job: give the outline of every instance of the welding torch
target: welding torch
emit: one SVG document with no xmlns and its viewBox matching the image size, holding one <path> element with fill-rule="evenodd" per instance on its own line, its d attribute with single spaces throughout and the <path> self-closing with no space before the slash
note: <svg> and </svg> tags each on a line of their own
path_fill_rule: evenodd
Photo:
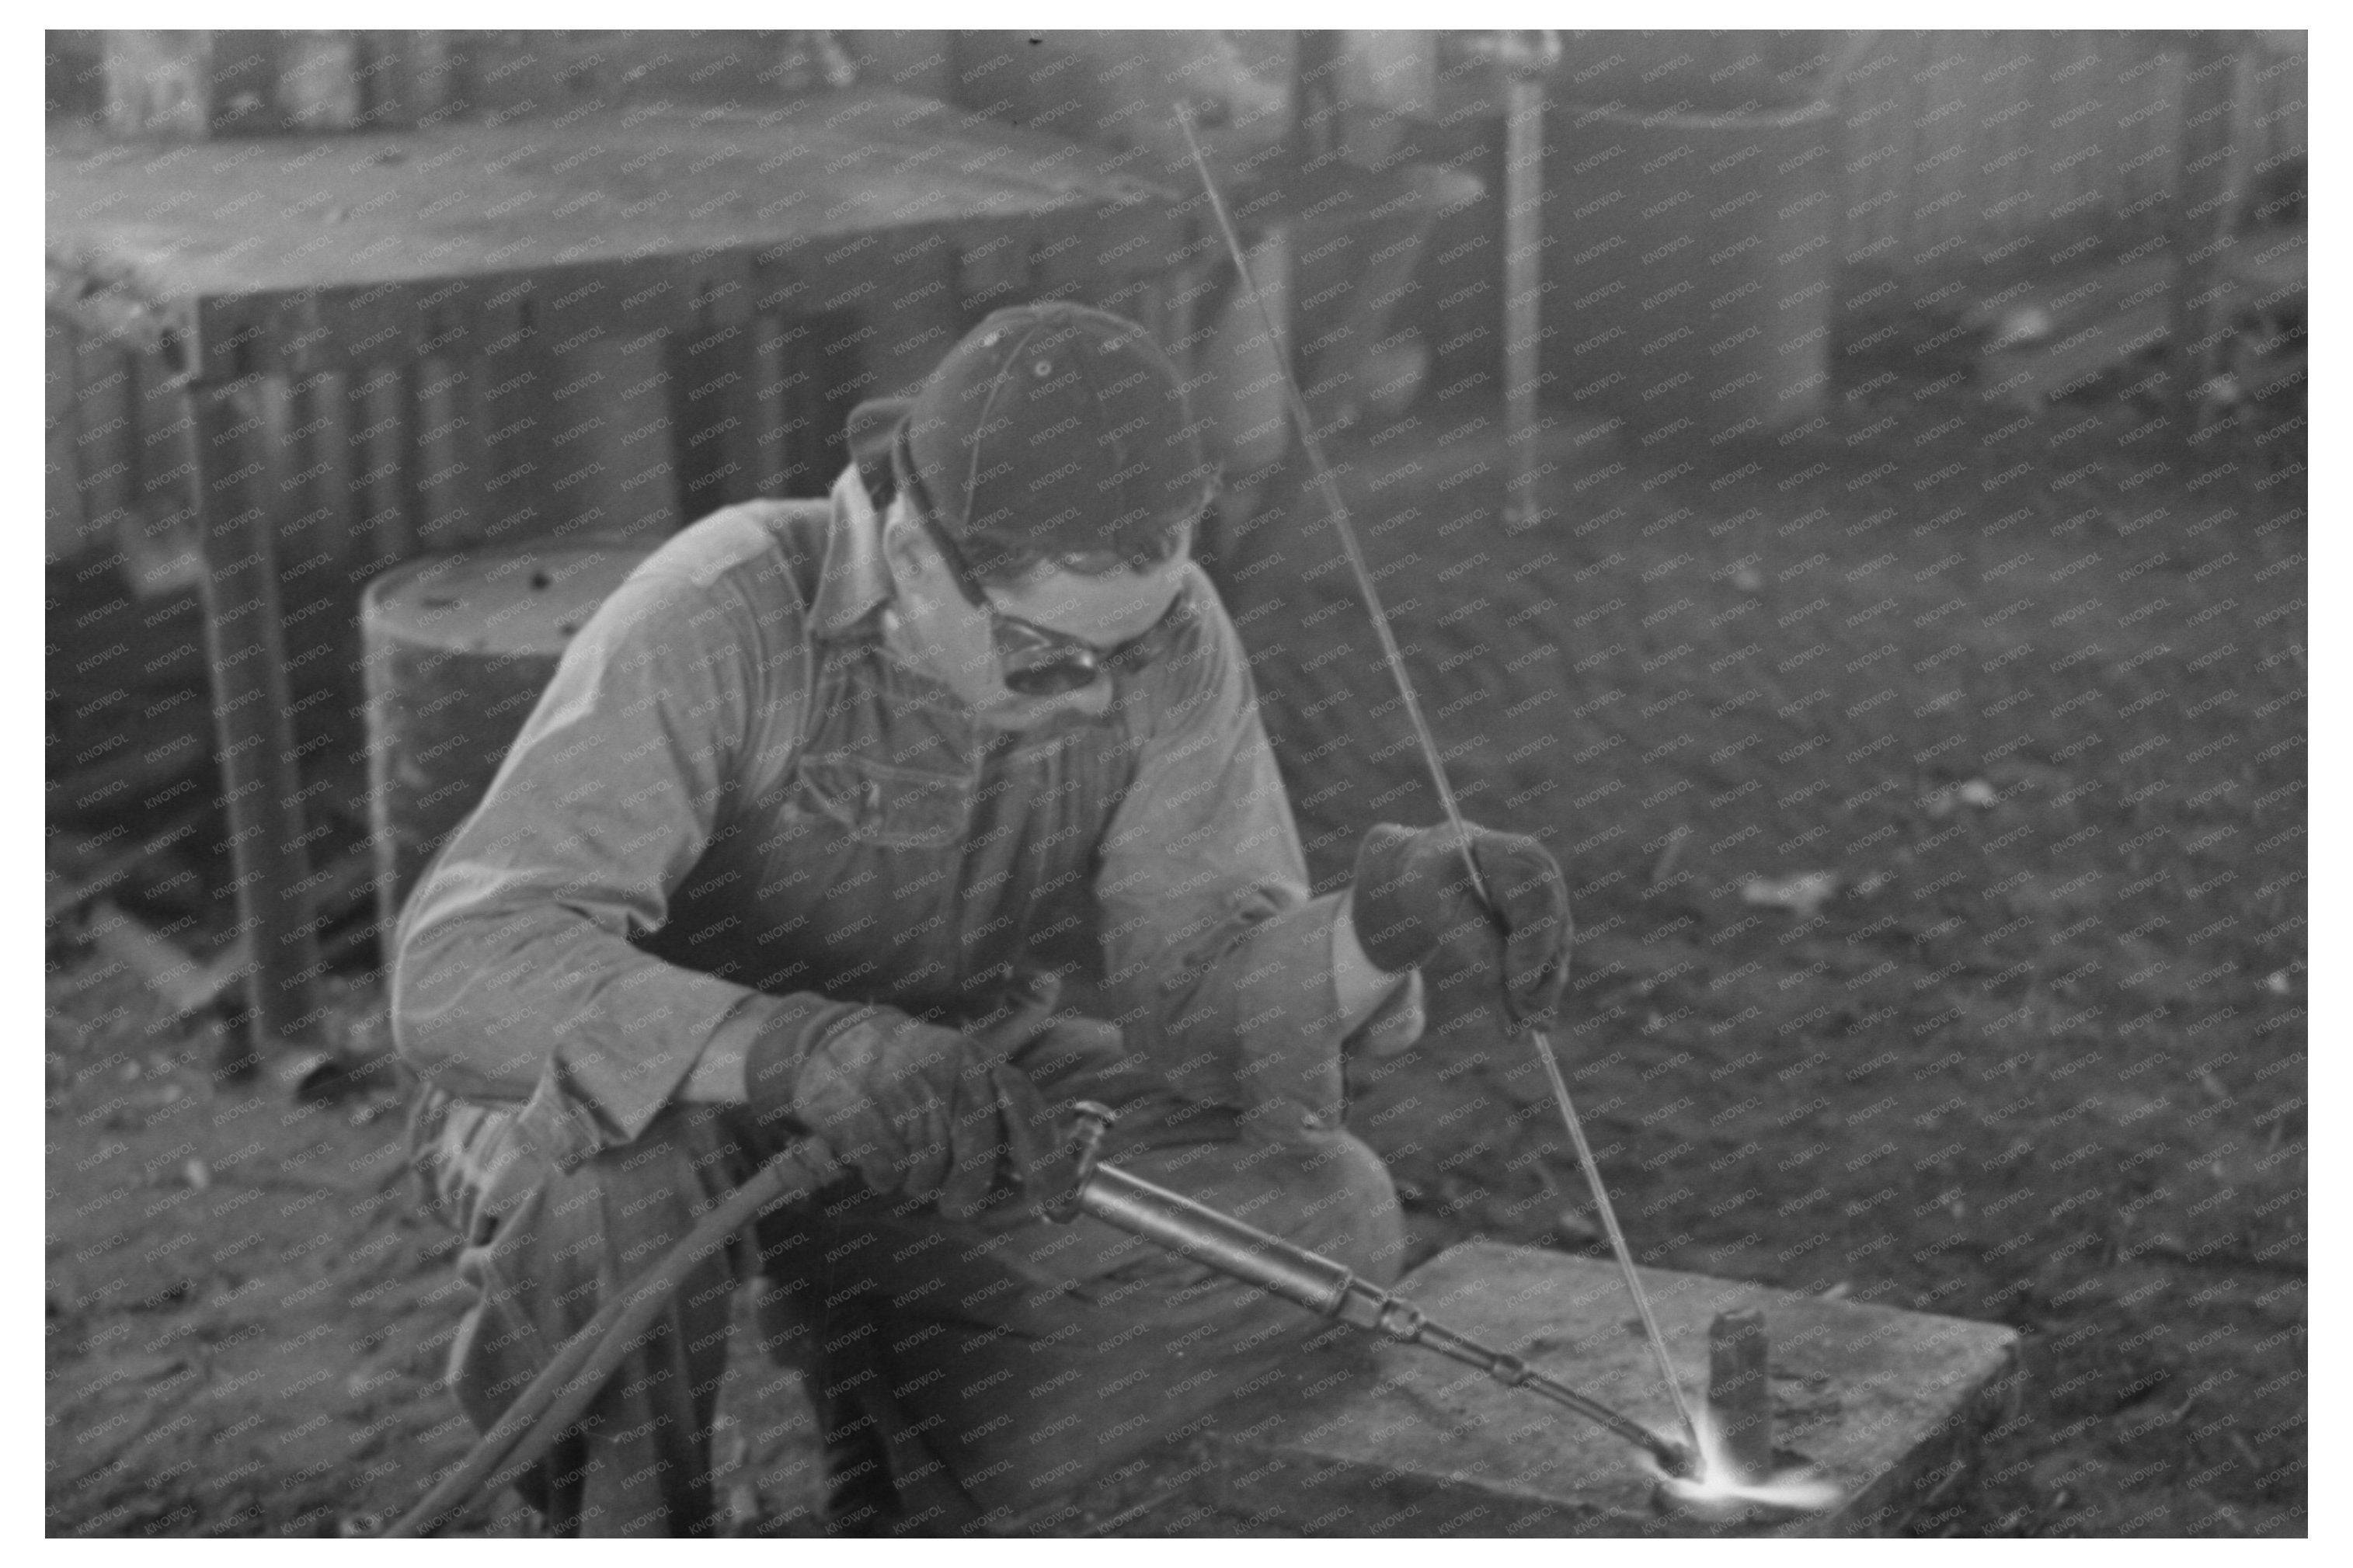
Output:
<svg viewBox="0 0 2353 1568">
<path fill-rule="evenodd" d="M 1415 1304 L 1363 1279 L 1340 1263 L 1145 1180 L 1099 1158 L 1102 1142 L 1116 1117 L 1103 1105 L 1083 1100 L 1074 1108 L 1079 1120 L 1079 1174 L 1071 1195 L 1050 1217 L 1066 1221 L 1083 1214 L 1321 1315 L 1409 1345 L 1425 1348 L 1485 1373 L 1505 1387 L 1529 1390 L 1587 1418 L 1648 1452 L 1670 1476 L 1690 1475 L 1697 1462 L 1690 1449 L 1531 1367 L 1519 1356 L 1489 1347 L 1429 1319 Z"/>
</svg>

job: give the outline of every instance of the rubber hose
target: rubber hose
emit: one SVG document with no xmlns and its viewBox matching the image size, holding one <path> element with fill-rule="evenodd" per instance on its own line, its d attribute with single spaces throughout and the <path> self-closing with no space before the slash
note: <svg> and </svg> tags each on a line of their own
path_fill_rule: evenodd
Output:
<svg viewBox="0 0 2353 1568">
<path fill-rule="evenodd" d="M 839 1164 L 818 1139 L 805 1137 L 782 1152 L 709 1213 L 638 1281 L 607 1302 L 565 1345 L 452 1470 L 447 1473 L 418 1503 L 382 1532 L 383 1539 L 421 1537 L 448 1514 L 491 1485 L 511 1483 L 578 1419 L 644 1331 L 695 1268 L 771 1205 L 813 1194 L 839 1173 Z"/>
</svg>

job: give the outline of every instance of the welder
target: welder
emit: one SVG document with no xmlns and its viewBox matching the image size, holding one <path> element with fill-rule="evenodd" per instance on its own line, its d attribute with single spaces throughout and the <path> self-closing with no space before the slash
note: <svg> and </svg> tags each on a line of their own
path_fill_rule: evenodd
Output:
<svg viewBox="0 0 2353 1568">
<path fill-rule="evenodd" d="M 1137 326 L 1087 308 L 1050 303 L 997 311 L 958 343 L 911 398 L 855 410 L 847 467 L 826 500 L 747 502 L 691 525 L 653 554 L 580 630 L 483 800 L 417 887 L 399 928 L 392 999 L 396 1044 L 426 1085 L 414 1130 L 419 1167 L 463 1240 L 457 1270 L 474 1299 L 451 1352 L 451 1385 L 470 1419 L 486 1426 L 572 1333 L 772 1152 L 813 1135 L 853 1173 L 818 1201 L 779 1209 L 689 1280 L 578 1425 L 521 1485 L 552 1532 L 685 1534 L 715 1529 L 711 1435 L 737 1285 L 763 1277 L 765 1346 L 802 1377 L 827 1447 L 830 1530 L 942 1533 L 998 1527 L 1173 1433 L 1293 1359 L 1314 1320 L 1093 1221 L 1045 1218 L 1072 1174 L 1062 1113 L 1082 1097 L 1121 1110 L 1113 1152 L 1128 1169 L 1388 1281 L 1398 1266 L 1401 1217 L 1381 1162 L 1342 1127 L 1344 1052 L 1404 1049 L 1419 1033 L 1422 973 L 1453 975 L 1514 1020 L 1544 1016 L 1558 1000 L 1571 933 L 1561 872 L 1536 840 L 1466 827 L 1480 892 L 1451 828 L 1371 827 L 1348 887 L 1315 897 L 1235 632 L 1188 549 L 1216 484 L 1175 367 Z"/>
</svg>

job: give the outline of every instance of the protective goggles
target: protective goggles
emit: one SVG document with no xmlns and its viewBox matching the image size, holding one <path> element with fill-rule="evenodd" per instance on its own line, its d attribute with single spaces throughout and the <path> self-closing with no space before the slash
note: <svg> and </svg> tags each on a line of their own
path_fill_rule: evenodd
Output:
<svg viewBox="0 0 2353 1568">
<path fill-rule="evenodd" d="M 987 595 L 979 577 L 936 515 L 906 449 L 903 427 L 894 442 L 898 482 L 908 491 L 915 519 L 942 556 L 964 597 L 988 616 L 1001 679 L 1008 690 L 1024 697 L 1053 697 L 1077 691 L 1093 683 L 1106 668 L 1135 669 L 1151 661 L 1183 613 L 1188 597 L 1180 593 L 1164 615 L 1146 631 L 1110 649 L 1002 611 Z M 1119 563 L 1107 557 L 1103 570 L 1113 569 Z"/>
</svg>

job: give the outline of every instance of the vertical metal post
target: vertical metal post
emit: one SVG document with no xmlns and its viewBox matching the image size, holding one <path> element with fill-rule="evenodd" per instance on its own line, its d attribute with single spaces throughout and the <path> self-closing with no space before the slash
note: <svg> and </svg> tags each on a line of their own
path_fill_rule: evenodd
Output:
<svg viewBox="0 0 2353 1568">
<path fill-rule="evenodd" d="M 1525 529 L 1540 520 L 1535 475 L 1539 429 L 1538 402 L 1542 282 L 1541 255 L 1542 145 L 1545 87 L 1540 79 L 1520 69 L 1508 75 L 1504 193 L 1505 424 L 1510 448 L 1505 518 L 1514 530 Z"/>
<path fill-rule="evenodd" d="M 244 981 L 248 1014 L 242 1039 L 233 1031 L 220 1068 L 230 1074 L 250 1071 L 269 1044 L 301 1039 L 314 1020 L 309 994 L 319 967 L 314 926 L 307 917 L 302 889 L 307 879 L 298 763 L 283 648 L 271 517 L 249 433 L 259 419 L 253 377 L 189 385 L 195 502 L 205 569 L 199 582 L 240 928 L 249 955 Z"/>
<path fill-rule="evenodd" d="M 2170 239 L 2177 265 L 2170 324 L 2175 392 L 2183 410 L 2194 409 L 2199 393 L 2220 362 L 2221 323 L 2226 319 L 2219 304 L 2224 261 L 2238 203 L 2237 175 L 2242 161 L 2235 156 L 2236 98 L 2242 79 L 2241 60 L 2251 40 L 2244 33 L 2223 31 L 2198 37 L 2189 48 L 2184 78 L 2183 126 Z"/>
<path fill-rule="evenodd" d="M 1744 1486 L 1760 1485 L 1769 1479 L 1773 1469 L 1773 1444 L 1767 1343 L 1762 1314 L 1755 1309 L 1737 1309 L 1716 1314 L 1709 1328 L 1710 1373 L 1706 1404 L 1713 1427 L 1723 1442 L 1723 1452 L 1734 1473 L 1728 1479 Z"/>
</svg>

